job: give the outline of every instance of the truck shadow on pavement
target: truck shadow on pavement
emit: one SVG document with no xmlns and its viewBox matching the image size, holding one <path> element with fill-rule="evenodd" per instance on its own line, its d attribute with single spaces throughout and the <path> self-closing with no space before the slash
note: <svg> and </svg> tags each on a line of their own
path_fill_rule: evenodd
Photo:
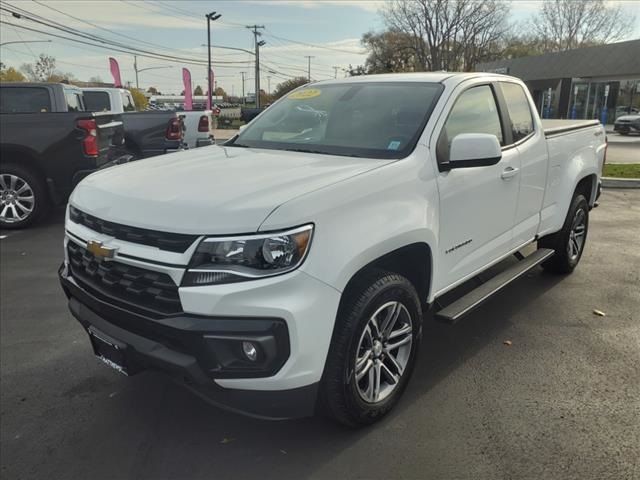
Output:
<svg viewBox="0 0 640 480">
<path fill-rule="evenodd" d="M 502 332 L 513 323 L 511 318 L 563 279 L 537 270 L 532 275 L 510 286 L 458 324 L 451 326 L 436 323 L 430 319 L 425 319 L 423 339 L 417 365 L 405 395 L 392 413 L 380 423 L 370 428 L 354 430 L 341 427 L 321 418 L 275 422 L 261 421 L 222 411 L 193 396 L 181 387 L 159 375 L 149 375 L 123 395 L 121 407 L 127 410 L 141 402 L 140 395 L 147 396 L 149 389 L 162 392 L 145 406 L 152 410 L 149 429 L 137 447 L 138 453 L 129 473 L 131 478 L 166 476 L 170 478 L 200 478 L 210 474 L 218 478 L 245 478 L 256 475 L 272 478 L 304 478 L 321 470 L 325 464 L 353 449 L 362 440 L 370 436 L 379 437 L 382 443 L 387 435 L 399 435 L 406 428 L 417 428 L 412 409 L 430 408 L 434 416 L 440 415 L 429 398 L 430 392 L 462 365 L 472 360 L 475 354 L 489 344 L 495 343 L 503 346 Z M 175 457 L 181 458 L 177 465 Z"/>
</svg>

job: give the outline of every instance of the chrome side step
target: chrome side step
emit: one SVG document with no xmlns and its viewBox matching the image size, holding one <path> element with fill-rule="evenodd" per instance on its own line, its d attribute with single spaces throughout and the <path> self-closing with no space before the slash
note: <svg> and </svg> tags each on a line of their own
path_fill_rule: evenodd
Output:
<svg viewBox="0 0 640 480">
<path fill-rule="evenodd" d="M 541 248 L 526 257 L 522 258 L 520 261 L 476 288 L 462 297 L 435 313 L 436 320 L 448 323 L 455 323 L 463 317 L 506 286 L 519 278 L 554 254 L 554 250 Z"/>
</svg>

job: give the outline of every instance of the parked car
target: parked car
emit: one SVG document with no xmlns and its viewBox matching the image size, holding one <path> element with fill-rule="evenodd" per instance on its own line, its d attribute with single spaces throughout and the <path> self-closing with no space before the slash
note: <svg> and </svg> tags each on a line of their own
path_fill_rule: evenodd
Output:
<svg viewBox="0 0 640 480">
<path fill-rule="evenodd" d="M 440 321 L 453 323 L 536 265 L 560 274 L 572 273 L 580 260 L 587 236 L 590 209 L 596 204 L 606 148 L 604 128 L 594 119 L 541 122 L 524 82 L 504 75 L 454 72 L 363 76 L 305 85 L 276 102 L 225 145 L 178 153 L 171 158 L 121 165 L 83 180 L 71 196 L 65 230 L 65 259 L 59 274 L 72 313 L 86 329 L 96 355 L 109 365 L 129 375 L 148 368 L 163 371 L 220 406 L 263 418 L 287 418 L 311 415 L 317 407 L 343 424 L 360 425 L 376 422 L 396 405 L 411 376 L 421 339 L 423 315 L 434 311 Z M 521 260 L 452 303 L 444 295 L 514 254 Z"/>
<path fill-rule="evenodd" d="M 638 114 L 640 114 L 640 110 L 638 108 L 630 106 L 617 106 L 615 112 L 615 117 L 617 118 L 623 115 Z"/>
<path fill-rule="evenodd" d="M 85 103 L 88 111 L 120 113 L 124 125 L 126 150 L 134 159 L 145 158 L 180 150 L 184 148 L 184 124 L 180 114 L 172 111 L 150 111 L 136 112 L 132 94 L 127 89 L 88 87 L 82 89 Z"/>
<path fill-rule="evenodd" d="M 195 148 L 212 145 L 214 144 L 214 123 L 212 110 L 205 110 L 203 111 L 182 111 L 178 113 L 185 118 L 183 120 L 185 127 L 184 142 L 188 148 Z"/>
<path fill-rule="evenodd" d="M 627 135 L 632 132 L 639 133 L 640 131 L 640 114 L 634 114 L 630 115 L 625 115 L 618 117 L 615 121 L 614 126 L 614 130 L 622 135 Z"/>
<path fill-rule="evenodd" d="M 82 92 L 76 87 L 55 83 L 1 83 L 0 91 L 0 228 L 25 228 L 43 216 L 50 206 L 64 202 L 77 182 L 92 172 L 123 160 L 123 126 L 120 115 L 107 113 L 92 113 L 84 111 Z"/>
</svg>

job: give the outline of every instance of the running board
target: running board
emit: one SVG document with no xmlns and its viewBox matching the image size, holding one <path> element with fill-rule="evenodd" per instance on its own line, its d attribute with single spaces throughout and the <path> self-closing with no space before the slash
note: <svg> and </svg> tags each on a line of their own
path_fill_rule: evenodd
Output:
<svg viewBox="0 0 640 480">
<path fill-rule="evenodd" d="M 554 251 L 550 249 L 541 248 L 521 260 L 503 272 L 497 275 L 436 313 L 435 316 L 436 320 L 447 323 L 455 323 L 478 306 L 512 282 L 516 280 L 535 267 L 553 255 Z"/>
</svg>

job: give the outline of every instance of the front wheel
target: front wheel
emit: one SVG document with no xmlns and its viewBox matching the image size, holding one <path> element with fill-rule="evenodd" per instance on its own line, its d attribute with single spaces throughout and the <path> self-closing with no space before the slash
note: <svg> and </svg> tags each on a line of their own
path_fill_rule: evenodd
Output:
<svg viewBox="0 0 640 480">
<path fill-rule="evenodd" d="M 552 272 L 565 274 L 570 273 L 574 270 L 581 258 L 585 245 L 587 236 L 589 219 L 589 207 L 586 198 L 581 194 L 576 194 L 573 198 L 568 213 L 561 231 L 543 238 L 539 242 L 539 246 L 552 249 L 556 252 L 550 259 L 542 264 L 544 269 Z"/>
<path fill-rule="evenodd" d="M 388 272 L 378 271 L 364 278 L 348 293 L 337 319 L 321 385 L 320 396 L 321 404 L 327 414 L 339 422 L 349 426 L 357 426 L 370 424 L 378 420 L 392 409 L 404 391 L 413 369 L 421 336 L 422 311 L 420 301 L 413 285 L 403 276 Z"/>
</svg>

